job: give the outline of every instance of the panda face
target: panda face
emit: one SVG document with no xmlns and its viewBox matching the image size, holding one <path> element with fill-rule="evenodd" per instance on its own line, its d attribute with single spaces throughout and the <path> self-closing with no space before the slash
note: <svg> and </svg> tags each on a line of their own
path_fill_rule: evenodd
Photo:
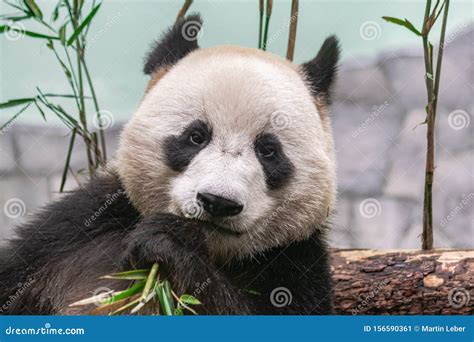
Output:
<svg viewBox="0 0 474 342">
<path fill-rule="evenodd" d="M 257 50 L 232 47 L 219 47 L 195 51 L 180 61 L 152 84 L 135 114 L 123 132 L 117 160 L 117 169 L 131 200 L 143 215 L 155 212 L 167 212 L 214 223 L 206 234 L 206 243 L 211 254 L 218 258 L 233 256 L 247 256 L 274 246 L 306 238 L 325 220 L 333 205 L 335 194 L 334 160 L 328 119 L 319 112 L 314 97 L 299 70 L 295 65 L 270 54 Z"/>
</svg>

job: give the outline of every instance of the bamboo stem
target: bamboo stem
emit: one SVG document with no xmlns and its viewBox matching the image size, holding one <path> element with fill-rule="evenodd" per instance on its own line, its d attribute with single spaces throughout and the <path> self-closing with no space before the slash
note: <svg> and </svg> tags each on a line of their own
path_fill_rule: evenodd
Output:
<svg viewBox="0 0 474 342">
<path fill-rule="evenodd" d="M 425 172 L 424 199 L 423 204 L 423 223 L 422 246 L 422 250 L 428 250 L 433 248 L 433 223 L 432 200 L 432 192 L 434 179 L 435 163 L 434 159 L 435 151 L 435 127 L 437 103 L 439 89 L 444 42 L 449 5 L 449 0 L 445 0 L 444 7 L 444 13 L 438 51 L 436 70 L 436 76 L 433 72 L 433 55 L 432 46 L 427 39 L 436 19 L 436 11 L 439 1 L 430 16 L 431 1 L 427 0 L 425 15 L 422 32 L 424 52 L 425 68 L 426 75 L 425 76 L 427 91 L 428 104 L 426 109 L 427 113 L 427 146 Z"/>
<path fill-rule="evenodd" d="M 291 61 L 293 61 L 294 55 L 296 36 L 297 27 L 298 13 L 299 1 L 297 0 L 292 0 L 292 4 L 290 22 L 289 40 L 288 43 L 287 54 L 286 58 Z"/>
<path fill-rule="evenodd" d="M 261 49 L 262 47 L 262 35 L 263 25 L 264 7 L 264 0 L 259 0 L 259 24 L 258 43 L 258 48 Z"/>
<path fill-rule="evenodd" d="M 268 38 L 268 34 L 270 18 L 271 18 L 273 1 L 271 0 L 267 0 L 266 6 L 266 16 L 264 33 L 262 49 L 265 51 L 266 51 Z"/>
<path fill-rule="evenodd" d="M 186 14 L 189 8 L 193 2 L 193 0 L 186 0 L 182 7 L 178 13 L 176 20 L 177 21 L 181 18 L 183 18 Z"/>
<path fill-rule="evenodd" d="M 82 59 L 82 63 L 86 77 L 91 93 L 96 113 L 99 124 L 100 122 L 101 124 L 100 111 L 97 98 L 93 84 L 87 65 L 85 61 L 85 57 L 83 55 Z M 97 147 L 96 149 L 100 155 L 99 160 L 100 164 L 105 164 L 107 158 L 106 151 L 106 147 L 105 136 L 104 131 L 102 125 L 99 125 L 99 134 L 101 147 L 101 151 Z"/>
</svg>

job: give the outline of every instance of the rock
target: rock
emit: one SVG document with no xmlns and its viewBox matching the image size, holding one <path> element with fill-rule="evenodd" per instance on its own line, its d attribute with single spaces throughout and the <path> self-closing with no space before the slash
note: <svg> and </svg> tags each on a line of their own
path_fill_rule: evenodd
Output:
<svg viewBox="0 0 474 342">
<path fill-rule="evenodd" d="M 357 67 L 341 70 L 334 91 L 334 98 L 340 101 L 361 101 L 375 105 L 383 103 L 391 97 L 390 86 L 387 82 L 381 69 L 376 65 L 371 65 L 363 68 Z"/>
<path fill-rule="evenodd" d="M 444 107 L 438 108 L 437 121 L 437 135 L 436 139 L 442 153 L 446 153 L 453 154 L 474 149 L 474 105 L 471 100 L 470 108 L 461 108 L 453 110 L 449 110 Z"/>
<path fill-rule="evenodd" d="M 393 140 L 397 137 L 403 114 L 395 103 L 385 102 L 375 106 L 349 102 L 338 102 L 333 105 L 332 115 L 333 121 L 333 130 L 335 137 L 336 154 L 338 166 L 338 185 L 340 193 L 371 194 L 380 194 L 384 185 L 386 172 L 391 162 L 390 158 Z"/>
<path fill-rule="evenodd" d="M 425 120 L 426 116 L 424 110 L 414 110 L 409 112 L 398 135 L 397 139 L 392 150 L 391 163 L 386 186 L 385 193 L 391 196 L 399 196 L 413 198 L 418 200 L 422 200 L 424 184 L 425 165 L 426 153 L 426 125 L 418 125 Z"/>
<path fill-rule="evenodd" d="M 3 191 L 0 191 L 0 241 L 13 235 L 13 227 L 25 222 L 40 207 L 47 203 L 48 199 L 48 191 L 47 180 L 42 177 L 16 176 L 12 176 L 5 178 L 0 178 L 0 187 Z"/>
<path fill-rule="evenodd" d="M 404 235 L 408 230 L 413 220 L 413 207 L 409 202 L 388 198 L 359 198 L 353 202 L 353 220 L 352 224 L 357 247 L 384 249 L 398 248 Z"/>
<path fill-rule="evenodd" d="M 10 133 L 6 132 L 2 133 L 0 131 L 0 175 L 4 176 L 7 174 L 11 173 L 16 169 L 16 165 L 14 149 L 14 144 L 13 137 Z"/>
<path fill-rule="evenodd" d="M 336 212 L 334 218 L 334 222 L 330 229 L 329 236 L 330 246 L 336 248 L 344 248 L 353 247 L 353 240 L 351 232 L 351 208 L 352 206 L 350 200 L 347 198 L 342 197 L 338 199 Z"/>
</svg>

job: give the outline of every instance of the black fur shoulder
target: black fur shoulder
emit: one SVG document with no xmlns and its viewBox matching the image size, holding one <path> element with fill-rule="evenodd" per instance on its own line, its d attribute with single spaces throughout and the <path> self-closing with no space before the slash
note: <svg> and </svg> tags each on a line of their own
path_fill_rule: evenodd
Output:
<svg viewBox="0 0 474 342">
<path fill-rule="evenodd" d="M 0 311 L 4 313 L 21 313 L 18 297 L 27 290 L 36 289 L 33 293 L 39 292 L 38 285 L 43 279 L 38 279 L 51 264 L 73 254 L 85 246 L 92 243 L 99 236 L 116 231 L 121 232 L 130 230 L 138 219 L 138 213 L 130 203 L 117 176 L 113 174 L 107 174 L 95 178 L 82 188 L 66 195 L 58 201 L 47 206 L 37 213 L 31 221 L 15 229 L 16 237 L 9 241 L 6 246 L 0 249 Z M 33 304 L 26 308 L 31 313 L 43 312 L 38 307 L 40 300 L 35 301 L 34 295 L 32 299 Z M 11 310 L 14 306 L 18 310 Z"/>
</svg>

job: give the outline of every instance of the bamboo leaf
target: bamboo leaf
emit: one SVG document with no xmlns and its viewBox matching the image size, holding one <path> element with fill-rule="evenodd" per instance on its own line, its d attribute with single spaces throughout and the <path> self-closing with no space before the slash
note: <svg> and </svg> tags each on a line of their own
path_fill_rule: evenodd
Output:
<svg viewBox="0 0 474 342">
<path fill-rule="evenodd" d="M 62 45 L 65 45 L 66 43 L 66 30 L 67 24 L 64 24 L 59 30 L 59 37 Z"/>
<path fill-rule="evenodd" d="M 27 103 L 31 103 L 31 102 L 35 101 L 35 98 L 18 98 L 20 99 L 15 99 L 2 103 L 0 103 L 0 109 L 3 109 L 13 107 Z"/>
<path fill-rule="evenodd" d="M 44 18 L 40 9 L 34 0 L 24 0 L 24 3 L 34 16 L 40 19 Z"/>
<path fill-rule="evenodd" d="M 56 37 L 39 33 L 25 30 L 21 30 L 14 28 L 13 28 L 8 25 L 0 25 L 0 33 L 4 33 L 8 31 L 14 31 L 27 36 L 34 38 L 45 39 L 58 40 L 59 38 L 60 37 Z"/>
<path fill-rule="evenodd" d="M 100 302 L 100 301 L 105 299 L 114 292 L 112 290 L 107 292 L 106 292 L 78 301 L 73 303 L 68 306 L 70 307 L 83 306 L 92 304 Z"/>
<path fill-rule="evenodd" d="M 170 301 L 171 292 L 169 290 L 169 284 L 167 281 L 163 281 L 165 282 L 161 282 L 156 286 L 155 290 L 159 300 L 161 308 L 165 314 L 166 315 L 173 315 L 174 311 L 174 307 L 172 298 L 172 296 Z M 165 288 L 165 283 L 168 283 L 168 284 L 167 288 Z"/>
<path fill-rule="evenodd" d="M 63 0 L 59 0 L 52 13 L 52 14 L 51 18 L 53 22 L 57 20 L 59 17 L 59 11 L 62 6 L 62 4 Z"/>
<path fill-rule="evenodd" d="M 2 133 L 4 129 L 12 124 L 19 116 L 21 114 L 32 104 L 30 103 L 29 103 L 24 107 L 9 120 L 3 125 L 0 127 L 0 131 L 2 131 Z"/>
<path fill-rule="evenodd" d="M 26 14 L 30 13 L 28 11 L 28 10 L 21 7 L 17 5 L 6 0 L 4 0 L 4 3 L 8 4 L 8 5 L 25 13 Z"/>
<path fill-rule="evenodd" d="M 15 22 L 16 21 L 20 21 L 32 17 L 32 15 L 30 14 L 23 15 L 5 14 L 7 15 L 2 15 L 0 16 L 0 20 L 11 21 Z"/>
<path fill-rule="evenodd" d="M 402 26 L 406 28 L 417 35 L 418 36 L 422 36 L 421 32 L 417 29 L 415 27 L 409 20 L 405 18 L 404 20 L 402 19 L 396 18 L 394 17 L 384 16 L 382 17 L 385 21 L 389 22 Z"/>
<path fill-rule="evenodd" d="M 136 270 L 128 271 L 125 272 L 115 273 L 108 275 L 102 277 L 102 279 L 111 279 L 132 280 L 140 280 L 147 279 L 148 275 L 150 271 L 149 269 L 140 269 Z"/>
<path fill-rule="evenodd" d="M 184 294 L 180 296 L 180 299 L 183 303 L 191 305 L 200 305 L 202 304 L 198 299 L 191 295 Z"/>
<path fill-rule="evenodd" d="M 67 173 L 69 168 L 71 156 L 75 141 L 76 134 L 77 132 L 77 128 L 74 128 L 72 131 L 67 154 L 65 165 L 63 170 L 62 179 L 61 177 L 60 192 L 62 193 L 64 189 L 65 184 L 67 177 Z"/>
<path fill-rule="evenodd" d="M 113 295 L 111 298 L 107 300 L 102 303 L 104 305 L 108 305 L 120 300 L 130 297 L 138 293 L 143 289 L 145 285 L 145 281 L 141 281 L 137 283 L 136 283 L 126 290 L 124 291 L 119 292 Z"/>
<path fill-rule="evenodd" d="M 73 44 L 74 42 L 79 36 L 84 29 L 92 20 L 96 14 L 99 9 L 100 9 L 101 3 L 100 3 L 95 7 L 94 7 L 88 15 L 77 28 L 69 39 L 68 38 L 67 45 L 69 46 Z"/>
<path fill-rule="evenodd" d="M 46 118 L 46 116 L 43 110 L 40 106 L 37 101 L 34 101 L 34 103 L 40 113 L 40 114 L 45 122 L 47 121 Z"/>
<path fill-rule="evenodd" d="M 125 305 L 114 311 L 109 314 L 110 315 L 116 315 L 121 313 L 130 308 L 134 306 L 138 303 L 140 299 L 138 298 L 134 300 Z"/>
</svg>

